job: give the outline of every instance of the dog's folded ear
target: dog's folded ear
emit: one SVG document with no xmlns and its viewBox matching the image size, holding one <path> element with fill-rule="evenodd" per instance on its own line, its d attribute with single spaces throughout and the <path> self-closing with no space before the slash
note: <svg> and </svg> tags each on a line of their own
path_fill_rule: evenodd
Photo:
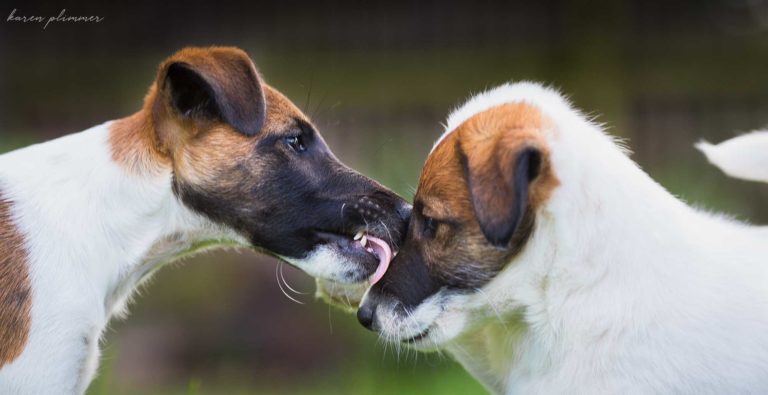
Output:
<svg viewBox="0 0 768 395">
<path fill-rule="evenodd" d="M 211 121 L 227 123 L 238 132 L 248 136 L 254 136 L 264 125 L 266 114 L 266 104 L 262 84 L 254 65 L 250 59 L 243 51 L 233 48 L 188 48 L 178 52 L 163 63 L 159 72 L 157 84 L 158 94 L 154 109 L 155 117 L 167 116 L 169 112 L 182 122 L 202 123 Z"/>
<path fill-rule="evenodd" d="M 523 144 L 510 147 L 505 144 L 494 144 L 490 150 L 474 150 L 470 153 L 465 153 L 464 168 L 475 216 L 486 239 L 492 244 L 498 247 L 507 247 L 515 233 L 521 225 L 529 207 L 530 185 L 538 177 L 542 163 L 542 152 L 534 146 Z"/>
</svg>

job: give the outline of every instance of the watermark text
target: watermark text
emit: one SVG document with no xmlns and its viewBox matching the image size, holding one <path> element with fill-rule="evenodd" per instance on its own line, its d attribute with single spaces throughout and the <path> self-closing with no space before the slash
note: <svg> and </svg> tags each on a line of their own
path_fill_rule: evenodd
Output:
<svg viewBox="0 0 768 395">
<path fill-rule="evenodd" d="M 66 9 L 62 9 L 58 15 L 52 16 L 20 15 L 15 7 L 10 13 L 6 19 L 6 22 L 11 23 L 36 23 L 41 25 L 44 30 L 52 23 L 101 23 L 105 18 L 100 16 L 84 16 L 68 15 Z"/>
</svg>

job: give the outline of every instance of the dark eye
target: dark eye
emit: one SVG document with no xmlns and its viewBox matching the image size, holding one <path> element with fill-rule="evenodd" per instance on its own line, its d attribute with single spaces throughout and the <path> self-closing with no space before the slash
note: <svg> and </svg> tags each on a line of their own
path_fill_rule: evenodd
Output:
<svg viewBox="0 0 768 395">
<path fill-rule="evenodd" d="M 423 220 L 423 224 L 422 233 L 423 237 L 431 239 L 435 237 L 438 223 L 435 219 L 430 217 L 424 216 Z"/>
<path fill-rule="evenodd" d="M 303 138 L 300 136 L 290 136 L 292 137 L 288 137 L 284 138 L 284 140 L 289 146 L 293 150 L 298 153 L 301 153 L 307 150 L 304 144 Z"/>
</svg>

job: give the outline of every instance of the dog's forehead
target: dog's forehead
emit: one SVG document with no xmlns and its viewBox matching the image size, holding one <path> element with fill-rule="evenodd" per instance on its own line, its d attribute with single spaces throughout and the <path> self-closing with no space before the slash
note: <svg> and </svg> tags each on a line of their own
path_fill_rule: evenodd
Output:
<svg viewBox="0 0 768 395">
<path fill-rule="evenodd" d="M 466 155 L 477 154 L 484 154 L 489 147 L 495 147 L 500 138 L 516 138 L 521 139 L 525 137 L 517 133 L 508 133 L 512 131 L 535 130 L 541 130 L 543 123 L 543 118 L 539 108 L 524 102 L 513 102 L 499 105 L 478 113 L 460 125 L 455 132 L 458 136 L 463 151 Z"/>
<path fill-rule="evenodd" d="M 264 126 L 261 132 L 266 134 L 283 133 L 288 129 L 294 126 L 298 120 L 305 122 L 309 124 L 311 123 L 304 113 L 293 104 L 290 100 L 277 90 L 268 85 L 264 85 L 267 111 L 267 118 Z"/>
<path fill-rule="evenodd" d="M 446 137 L 427 158 L 420 179 L 415 200 L 423 204 L 425 211 L 430 211 L 424 215 L 435 216 L 456 216 L 460 211 L 463 202 L 469 202 L 469 195 L 464 181 L 461 158 L 458 147 L 456 134 L 452 134 Z"/>
<path fill-rule="evenodd" d="M 487 159 L 496 154 L 502 139 L 528 139 L 531 133 L 537 133 L 543 126 L 546 121 L 537 107 L 523 102 L 516 102 L 498 105 L 477 113 L 445 135 L 427 158 L 420 180 L 417 196 L 429 206 L 439 206 L 445 209 L 455 210 L 469 201 L 469 193 L 467 188 L 464 165 L 468 158 L 477 159 Z M 520 133 L 508 133 L 516 130 Z"/>
</svg>

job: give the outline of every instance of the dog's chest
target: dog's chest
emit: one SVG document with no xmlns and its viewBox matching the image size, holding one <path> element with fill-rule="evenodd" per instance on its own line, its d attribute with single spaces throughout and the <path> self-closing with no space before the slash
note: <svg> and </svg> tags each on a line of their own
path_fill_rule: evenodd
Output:
<svg viewBox="0 0 768 395">
<path fill-rule="evenodd" d="M 511 373 L 514 369 L 524 368 L 520 365 L 520 354 L 523 348 L 530 344 L 527 326 L 520 320 L 516 319 L 506 322 L 491 322 L 474 332 L 463 337 L 454 345 L 447 347 L 452 355 L 475 377 L 495 393 L 504 393 Z"/>
</svg>

